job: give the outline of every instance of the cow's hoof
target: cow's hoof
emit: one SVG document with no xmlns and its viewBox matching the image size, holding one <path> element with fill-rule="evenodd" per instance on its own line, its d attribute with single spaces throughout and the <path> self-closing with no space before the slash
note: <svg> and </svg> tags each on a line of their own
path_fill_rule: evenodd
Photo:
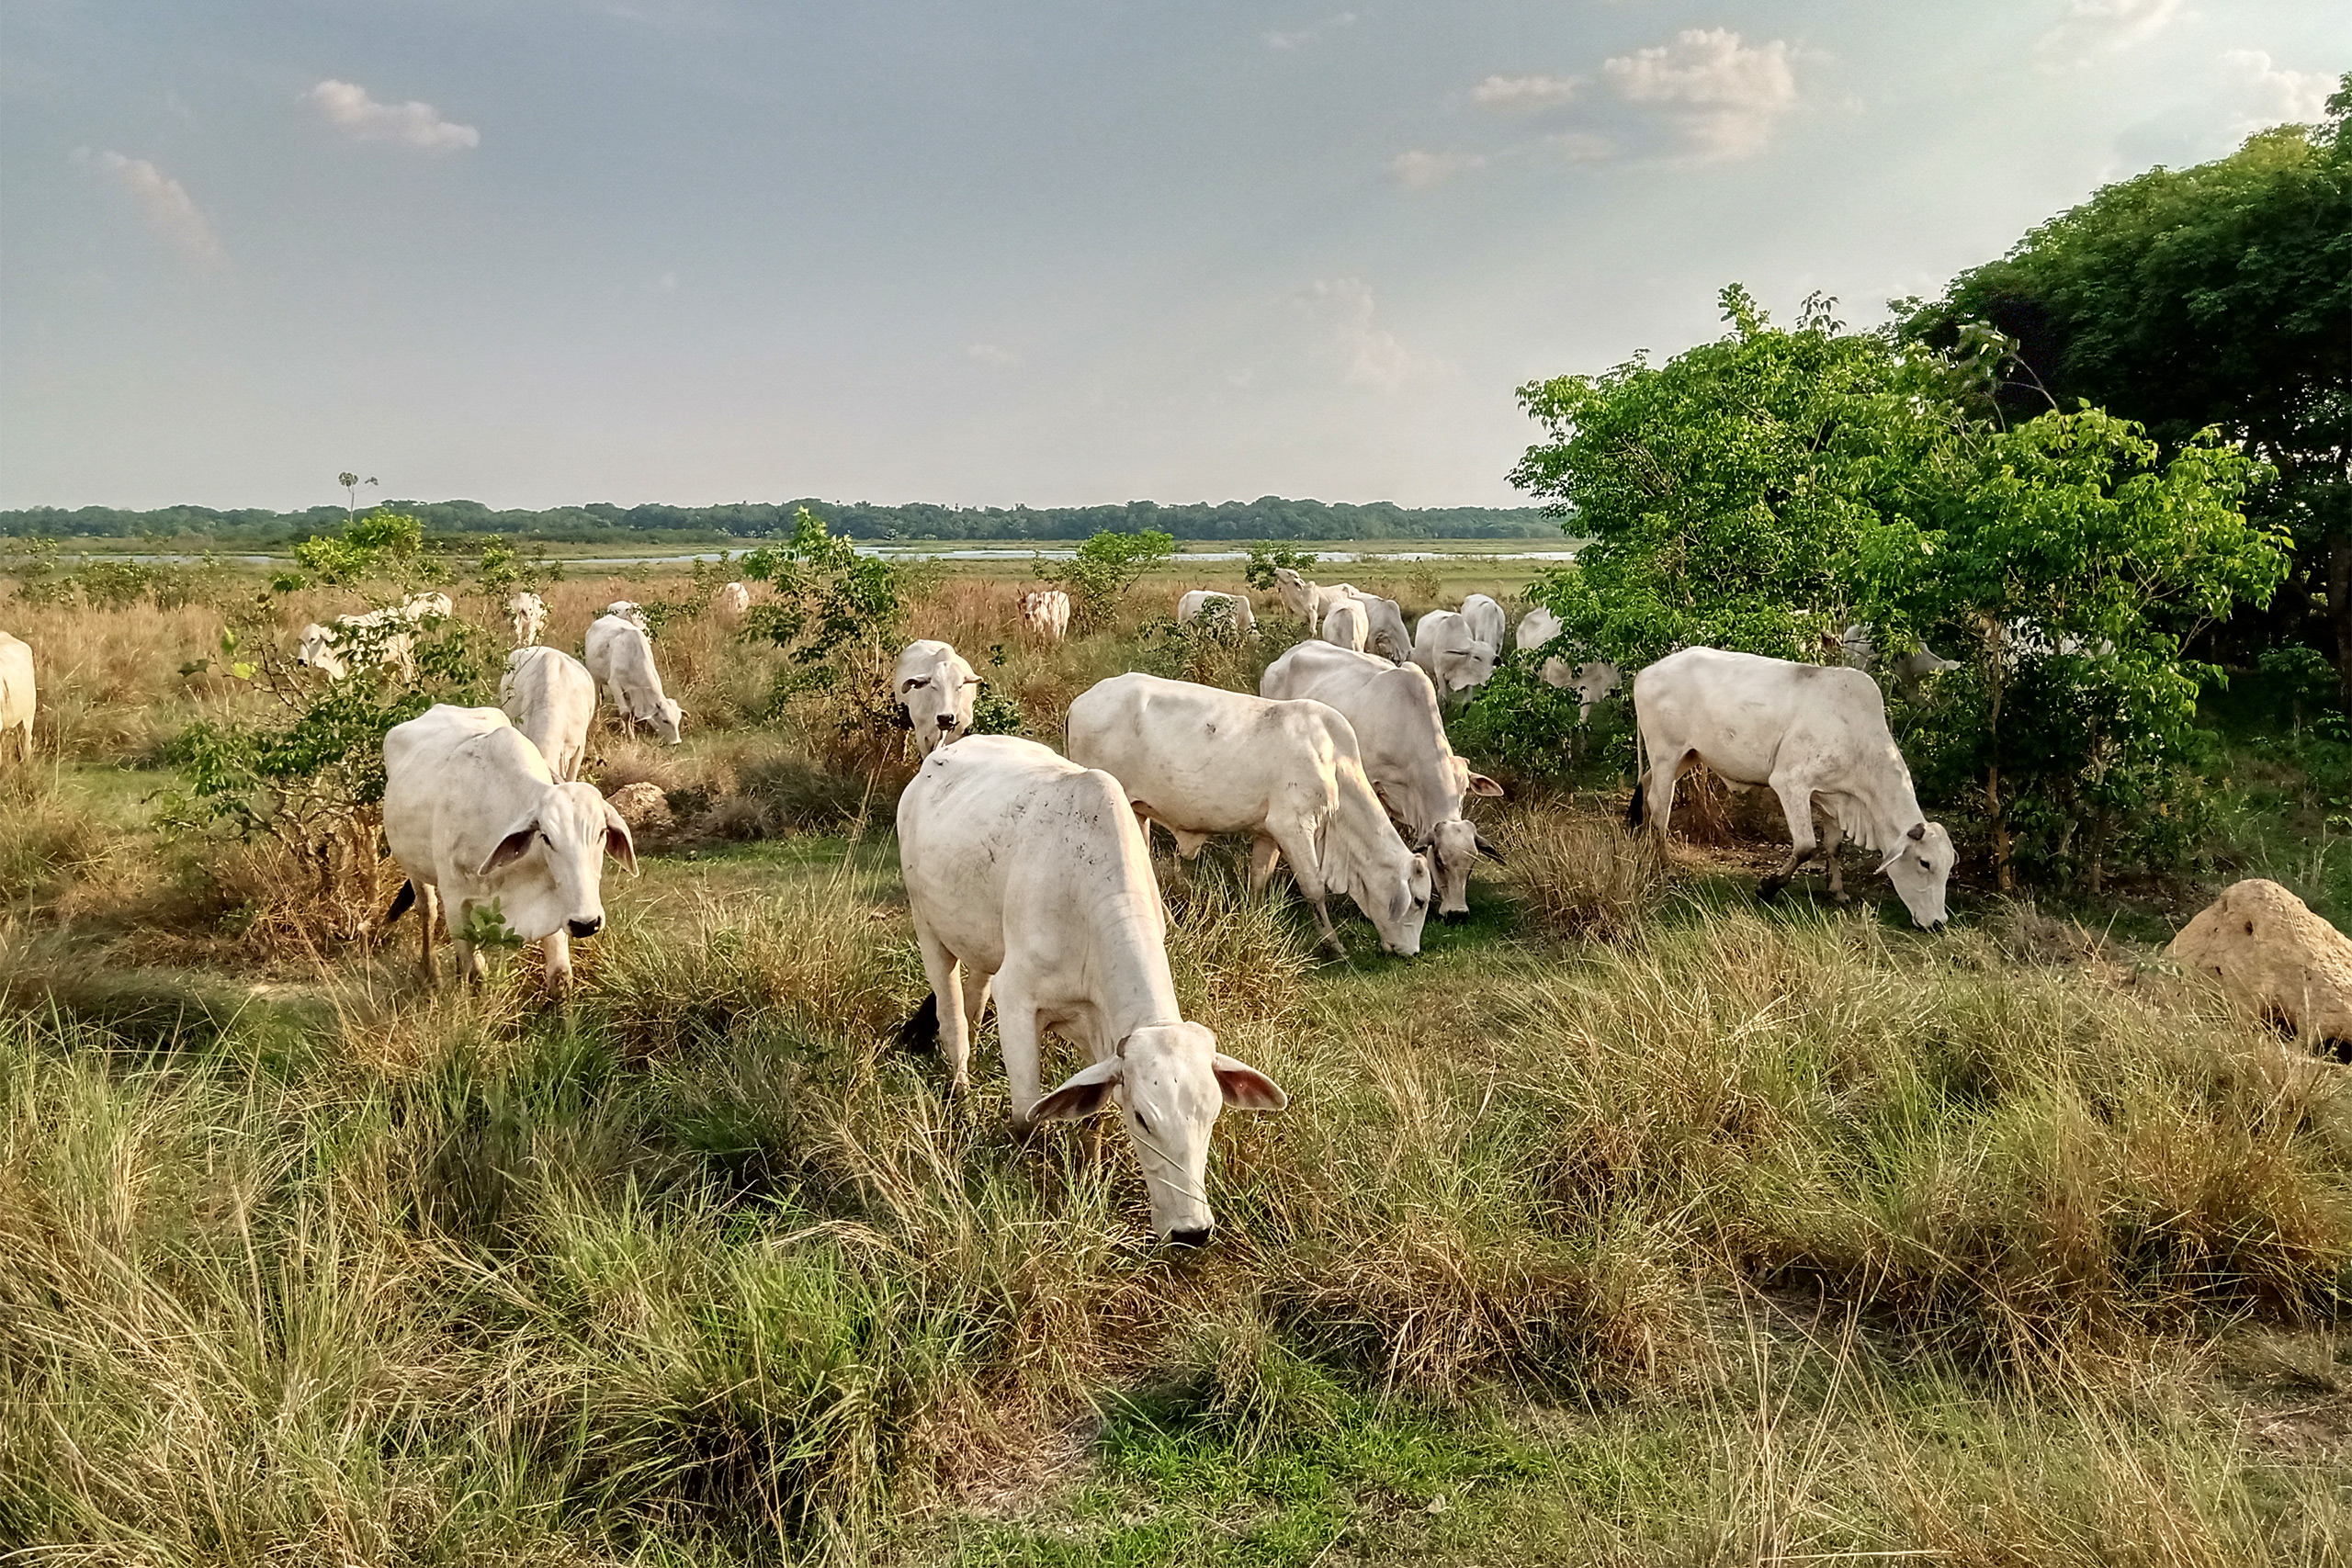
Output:
<svg viewBox="0 0 2352 1568">
<path fill-rule="evenodd" d="M 1773 903 L 1787 886 L 1786 879 L 1768 878 L 1758 885 L 1758 897 L 1760 902 L 1768 904 Z"/>
</svg>

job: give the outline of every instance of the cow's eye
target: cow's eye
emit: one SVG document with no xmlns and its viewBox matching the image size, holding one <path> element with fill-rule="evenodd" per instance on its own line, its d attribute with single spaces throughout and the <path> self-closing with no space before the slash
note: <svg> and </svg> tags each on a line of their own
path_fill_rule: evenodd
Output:
<svg viewBox="0 0 2352 1568">
<path fill-rule="evenodd" d="M 1921 859 L 1918 863 L 1922 869 L 1930 869 L 1930 863 L 1925 859 Z"/>
<path fill-rule="evenodd" d="M 1148 1134 L 1150 1129 L 1149 1122 L 1145 1115 L 1139 1111 L 1136 1113 L 1136 1123 L 1138 1130 Z"/>
</svg>

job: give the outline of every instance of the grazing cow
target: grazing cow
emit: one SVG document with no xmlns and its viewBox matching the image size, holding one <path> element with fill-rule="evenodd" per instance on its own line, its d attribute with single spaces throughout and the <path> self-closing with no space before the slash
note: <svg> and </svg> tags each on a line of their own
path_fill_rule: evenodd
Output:
<svg viewBox="0 0 2352 1568">
<path fill-rule="evenodd" d="M 1358 591 L 1351 584 L 1317 585 L 1288 567 L 1275 570 L 1275 589 L 1286 610 L 1311 628 L 1319 628 L 1331 605 L 1340 599 L 1357 596 Z"/>
<path fill-rule="evenodd" d="M 0 752 L 5 752 L 10 735 L 17 736 L 20 759 L 28 762 L 32 754 L 36 691 L 33 663 L 29 645 L 8 634 L 0 631 Z"/>
<path fill-rule="evenodd" d="M 1351 596 L 1335 601 L 1325 614 L 1320 629 L 1320 640 L 1360 653 L 1364 651 L 1368 634 L 1367 619 L 1362 601 Z"/>
<path fill-rule="evenodd" d="M 514 642 L 517 648 L 537 645 L 544 631 L 548 613 L 545 601 L 536 592 L 520 591 L 510 596 L 504 606 Z"/>
<path fill-rule="evenodd" d="M 569 941 L 594 936 L 605 923 L 600 888 L 603 856 L 609 852 L 636 874 L 633 842 L 627 825 L 592 784 L 556 782 L 540 752 L 496 709 L 435 705 L 419 717 L 391 728 L 384 740 L 386 780 L 382 818 L 386 843 L 408 877 L 387 916 L 387 925 L 416 903 L 422 926 L 421 965 L 427 980 L 437 979 L 433 925 L 444 920 L 464 977 L 478 981 L 485 972 L 481 954 L 467 935 L 479 910 L 494 910 L 513 936 L 544 942 L 545 979 L 552 990 L 570 983 Z"/>
<path fill-rule="evenodd" d="M 1427 613 L 1416 626 L 1411 660 L 1429 675 L 1442 701 L 1484 684 L 1492 675 L 1496 659 L 1496 645 L 1473 636 L 1466 617 L 1456 612 L 1439 610 Z"/>
<path fill-rule="evenodd" d="M 945 641 L 920 639 L 909 644 L 899 658 L 893 680 L 893 693 L 908 715 L 919 755 L 926 758 L 939 746 L 950 744 L 971 732 L 975 697 L 981 682 L 969 664 Z"/>
<path fill-rule="evenodd" d="M 1275 699 L 1314 699 L 1339 710 L 1353 729 L 1365 772 L 1388 815 L 1399 824 L 1408 845 L 1433 852 L 1441 918 L 1467 917 L 1466 892 L 1472 863 L 1481 854 L 1500 862 L 1501 855 L 1461 814 L 1464 794 L 1500 796 L 1503 789 L 1453 752 L 1445 734 L 1433 683 L 1418 665 L 1393 666 L 1373 655 L 1308 641 L 1294 648 L 1270 666 L 1261 682 L 1261 695 Z"/>
<path fill-rule="evenodd" d="M 523 734 L 537 747 L 554 777 L 561 783 L 576 781 L 597 705 L 597 682 L 583 665 L 557 649 L 524 646 L 510 653 L 499 693 L 501 708 Z"/>
<path fill-rule="evenodd" d="M 897 815 L 904 882 L 932 996 L 901 1035 L 911 1043 L 939 1038 L 957 1090 L 967 1087 L 969 1043 L 992 986 L 1015 1123 L 1079 1119 L 1113 1105 L 1143 1168 L 1156 1236 L 1187 1246 L 1205 1244 L 1215 1223 L 1204 1185 L 1214 1123 L 1222 1108 L 1281 1111 L 1288 1098 L 1265 1074 L 1217 1051 L 1213 1032 L 1181 1016 L 1165 953 L 1165 918 L 1143 835 L 1119 781 L 1023 739 L 982 735 L 933 752 L 901 797 Z M 1040 1094 L 1038 1041 L 1049 1029 L 1080 1046 L 1091 1063 L 1049 1093 Z"/>
<path fill-rule="evenodd" d="M 749 610 L 751 602 L 749 589 L 740 581 L 729 581 L 718 590 L 714 599 L 714 610 L 722 623 L 732 626 L 739 623 Z"/>
<path fill-rule="evenodd" d="M 1633 826 L 1653 818 L 1662 833 L 1669 819 L 1677 779 L 1690 762 L 1702 762 L 1733 785 L 1771 787 L 1781 804 L 1793 842 L 1788 862 L 1758 889 L 1770 899 L 1816 852 L 1813 808 L 1819 803 L 1829 821 L 1818 852 L 1827 865 L 1833 897 L 1845 897 L 1836 852 L 1842 834 L 1885 856 L 1876 870 L 1887 875 L 1917 924 L 1930 929 L 1946 921 L 1946 886 L 1956 854 L 1946 829 L 1923 818 L 1907 768 L 1887 728 L 1883 697 L 1873 681 L 1860 671 L 1695 647 L 1670 655 L 1635 675 L 1633 689 L 1637 726 L 1649 765 L 1637 783 L 1628 818 Z"/>
<path fill-rule="evenodd" d="M 1594 706 L 1620 687 L 1623 678 L 1619 665 L 1603 660 L 1573 665 L 1568 660 L 1555 655 L 1545 658 L 1538 671 L 1541 681 L 1556 689 L 1577 691 L 1580 698 L 1578 722 L 1587 722 Z M 1521 651 L 1539 649 L 1559 637 L 1564 628 L 1557 615 L 1549 609 L 1539 605 L 1522 617 L 1515 633 L 1515 646 Z"/>
<path fill-rule="evenodd" d="M 1923 645 L 1894 661 L 1891 669 L 1898 689 L 1906 700 L 1916 705 L 1925 700 L 1925 678 L 1960 666 L 1958 661 L 1942 658 Z M 1866 622 L 1848 626 L 1841 636 L 1839 650 L 1844 666 L 1868 672 L 1872 669 L 1876 656 L 1874 629 Z"/>
<path fill-rule="evenodd" d="M 1498 652 L 1504 648 L 1508 619 L 1500 603 L 1490 596 L 1481 593 L 1472 593 L 1464 600 L 1459 612 L 1469 626 L 1471 636 L 1477 640 L 1485 642 Z"/>
<path fill-rule="evenodd" d="M 1321 703 L 1271 701 L 1252 694 L 1129 672 L 1098 683 L 1074 700 L 1069 713 L 1069 754 L 1072 761 L 1108 772 L 1119 781 L 1139 820 L 1159 822 L 1175 835 L 1179 854 L 1189 860 L 1216 832 L 1251 833 L 1250 887 L 1258 893 L 1285 856 L 1328 948 L 1345 956 L 1325 905 L 1329 891 L 1347 894 L 1374 924 L 1385 950 L 1401 956 L 1417 955 L 1432 884 L 1428 860 L 1408 851 L 1386 818 L 1363 769 L 1355 738 L 1345 718 Z"/>
<path fill-rule="evenodd" d="M 1411 662 L 1414 643 L 1396 601 L 1368 593 L 1359 593 L 1355 596 L 1363 608 L 1367 628 L 1364 649 L 1398 665 Z"/>
<path fill-rule="evenodd" d="M 604 612 L 604 616 L 616 617 L 627 622 L 650 638 L 652 634 L 649 620 L 639 602 L 616 601 L 608 604 Z"/>
<path fill-rule="evenodd" d="M 1057 589 L 1035 589 L 1022 592 L 1017 603 L 1019 619 L 1028 630 L 1044 638 L 1058 641 L 1066 636 L 1070 614 L 1070 599 L 1067 592 Z"/>
<path fill-rule="evenodd" d="M 624 733 L 633 734 L 636 723 L 650 723 L 667 744 L 680 744 L 684 708 L 665 694 L 644 627 L 619 615 L 609 614 L 590 624 L 585 636 L 585 669 L 609 697 Z"/>
<path fill-rule="evenodd" d="M 1194 590 L 1186 592 L 1179 599 L 1175 619 L 1180 626 L 1192 625 L 1197 618 L 1221 605 L 1231 630 L 1245 637 L 1254 631 L 1254 610 L 1246 595 L 1209 590 Z"/>
<path fill-rule="evenodd" d="M 417 620 L 397 606 L 362 614 L 338 616 L 331 625 L 307 624 L 298 635 L 297 662 L 322 671 L 332 682 L 341 682 L 355 669 L 397 668 L 403 680 L 413 680 L 415 673 L 413 649 Z"/>
<path fill-rule="evenodd" d="M 435 591 L 413 592 L 406 596 L 400 609 L 401 616 L 413 624 L 420 625 L 427 621 L 448 618 L 454 612 L 453 601 L 445 593 Z"/>
</svg>

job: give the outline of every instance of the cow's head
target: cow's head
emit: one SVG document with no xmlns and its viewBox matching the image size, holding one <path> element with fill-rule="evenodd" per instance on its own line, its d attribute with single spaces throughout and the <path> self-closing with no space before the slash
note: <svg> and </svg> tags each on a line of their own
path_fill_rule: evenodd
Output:
<svg viewBox="0 0 2352 1568">
<path fill-rule="evenodd" d="M 1204 1245 L 1210 1237 L 1215 1219 L 1204 1190 L 1205 1168 L 1216 1121 L 1223 1108 L 1280 1111 L 1288 1102 L 1285 1093 L 1267 1075 L 1217 1051 L 1215 1034 L 1204 1026 L 1188 1021 L 1140 1027 L 1120 1042 L 1117 1055 L 1080 1071 L 1040 1100 L 1031 1112 L 1034 1120 L 1077 1120 L 1114 1105 L 1142 1168 L 1150 1200 L 1154 1236 L 1185 1246 Z"/>
<path fill-rule="evenodd" d="M 899 672 L 897 697 L 907 713 L 920 755 L 926 757 L 937 747 L 953 741 L 971 732 L 975 698 L 981 682 L 960 655 L 950 653 L 923 669 Z"/>
<path fill-rule="evenodd" d="M 1472 823 L 1458 818 L 1439 823 L 1422 843 L 1434 863 L 1435 886 L 1438 897 L 1438 914 L 1446 921 L 1467 918 L 1466 890 L 1474 861 L 1482 855 L 1500 863 L 1504 856 Z"/>
<path fill-rule="evenodd" d="M 626 822 L 592 784 L 574 783 L 549 785 L 496 842 L 476 874 L 492 886 L 510 930 L 525 941 L 538 941 L 560 930 L 576 938 L 592 937 L 602 929 L 601 871 L 604 855 L 610 852 L 635 875 L 637 865 L 632 839 Z"/>
<path fill-rule="evenodd" d="M 675 700 L 665 695 L 655 700 L 646 713 L 637 716 L 640 722 L 650 723 L 667 744 L 674 745 L 681 744 L 683 721 L 686 712 Z"/>
<path fill-rule="evenodd" d="M 1275 590 L 1286 610 L 1295 617 L 1314 625 L 1315 589 L 1295 570 L 1285 567 L 1275 569 Z"/>
<path fill-rule="evenodd" d="M 1943 925 L 1947 919 L 1946 894 L 1949 876 L 1957 858 L 1949 832 L 1939 823 L 1922 821 L 1910 828 L 1877 869 L 1886 874 L 1918 926 L 1930 930 Z"/>
<path fill-rule="evenodd" d="M 334 650 L 333 635 L 325 626 L 316 623 L 304 625 L 298 635 L 296 660 L 301 665 L 320 671 L 331 680 L 342 680 L 346 673 L 345 665 Z"/>
</svg>

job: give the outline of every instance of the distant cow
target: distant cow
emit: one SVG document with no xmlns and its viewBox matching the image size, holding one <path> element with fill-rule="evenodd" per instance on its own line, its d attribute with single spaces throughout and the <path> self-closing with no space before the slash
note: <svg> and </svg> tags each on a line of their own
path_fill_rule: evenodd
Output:
<svg viewBox="0 0 2352 1568">
<path fill-rule="evenodd" d="M 1758 888 L 1769 900 L 1816 853 L 1813 808 L 1822 806 L 1829 824 L 1817 852 L 1828 868 L 1832 896 L 1845 897 L 1836 851 L 1842 834 L 1885 856 L 1877 869 L 1887 875 L 1918 926 L 1933 928 L 1946 921 L 1946 886 L 1956 854 L 1946 829 L 1923 818 L 1909 773 L 1886 724 L 1883 698 L 1874 682 L 1859 671 L 1698 647 L 1674 653 L 1639 672 L 1633 682 L 1636 720 L 1648 766 L 1636 785 L 1628 822 L 1668 826 L 1679 773 L 1695 761 L 1734 785 L 1771 787 L 1781 804 L 1793 842 L 1788 862 Z"/>
<path fill-rule="evenodd" d="M 980 682 L 971 666 L 947 643 L 933 639 L 917 639 L 901 651 L 893 677 L 893 694 L 908 715 L 919 755 L 928 757 L 933 750 L 971 733 L 975 698 Z"/>
<path fill-rule="evenodd" d="M 1035 589 L 1023 592 L 1017 602 L 1017 612 L 1023 626 L 1035 634 L 1049 640 L 1060 640 L 1066 636 L 1070 614 L 1070 600 L 1067 592 L 1057 589 Z"/>
<path fill-rule="evenodd" d="M 650 637 L 651 632 L 650 622 L 640 603 L 628 601 L 614 601 L 605 607 L 604 615 L 621 619 Z"/>
<path fill-rule="evenodd" d="M 363 614 L 340 615 L 330 625 L 308 624 L 298 633 L 297 662 L 324 673 L 332 682 L 343 681 L 356 669 L 396 668 L 404 681 L 415 679 L 414 634 L 422 615 L 410 615 L 404 607 L 388 607 Z"/>
<path fill-rule="evenodd" d="M 1912 652 L 1894 661 L 1890 671 L 1904 698 L 1915 705 L 1924 701 L 1926 677 L 1960 667 L 1958 661 L 1942 658 L 1922 644 Z M 1873 669 L 1876 658 L 1875 629 L 1866 622 L 1848 626 L 1841 636 L 1839 652 L 1845 666 L 1868 672 Z"/>
<path fill-rule="evenodd" d="M 1246 636 L 1254 630 L 1254 610 L 1246 595 L 1209 590 L 1194 590 L 1186 592 L 1179 599 L 1175 618 L 1180 626 L 1190 626 L 1205 614 L 1213 614 L 1220 605 L 1229 626 L 1235 633 Z"/>
<path fill-rule="evenodd" d="M 30 646 L 10 635 L 0 631 L 0 754 L 5 754 L 10 735 L 16 735 L 21 761 L 29 761 L 32 752 L 36 689 Z"/>
<path fill-rule="evenodd" d="M 1312 698 L 1337 709 L 1351 723 L 1367 776 L 1388 815 L 1398 823 L 1408 845 L 1433 852 L 1441 917 L 1467 916 L 1466 891 L 1472 863 L 1481 854 L 1499 862 L 1501 855 L 1461 814 L 1464 795 L 1500 796 L 1504 792 L 1495 782 L 1471 770 L 1466 760 L 1453 753 L 1447 740 L 1433 683 L 1416 665 L 1392 666 L 1377 657 L 1312 641 L 1296 645 L 1271 665 L 1261 681 L 1260 694 L 1275 699 Z"/>
<path fill-rule="evenodd" d="M 1023 739 L 982 735 L 933 751 L 900 798 L 897 817 L 905 888 L 932 996 L 901 1037 L 939 1039 L 956 1089 L 967 1086 L 969 1044 L 992 987 L 1015 1123 L 1077 1119 L 1114 1107 L 1142 1167 L 1156 1235 L 1185 1246 L 1205 1244 L 1215 1223 L 1204 1185 L 1215 1122 L 1223 1107 L 1279 1111 L 1288 1099 L 1267 1075 L 1218 1051 L 1213 1032 L 1182 1017 L 1167 961 L 1165 919 L 1144 839 L 1119 781 Z M 1040 1095 L 1039 1041 L 1048 1030 L 1079 1045 L 1091 1063 L 1049 1093 Z"/>
<path fill-rule="evenodd" d="M 1412 660 L 1429 675 L 1442 700 L 1478 688 L 1491 679 L 1497 654 L 1497 644 L 1475 637 L 1465 616 L 1456 612 L 1440 610 L 1427 613 L 1415 626 Z"/>
<path fill-rule="evenodd" d="M 560 782 L 576 781 L 596 707 L 598 683 L 583 665 L 560 650 L 542 647 L 523 647 L 512 651 L 499 689 L 500 707 L 520 731 L 537 747 L 554 777 Z"/>
<path fill-rule="evenodd" d="M 1577 691 L 1580 699 L 1578 723 L 1589 721 L 1592 708 L 1622 685 L 1621 667 L 1606 660 L 1577 663 L 1554 654 L 1544 659 L 1537 672 L 1544 682 L 1556 689 Z M 1522 617 L 1515 633 L 1515 645 L 1521 652 L 1540 649 L 1561 636 L 1564 626 L 1555 613 L 1540 605 Z"/>
<path fill-rule="evenodd" d="M 543 941 L 546 982 L 559 991 L 570 983 L 569 940 L 593 936 L 604 926 L 600 870 L 608 852 L 636 874 L 634 848 L 627 825 L 591 784 L 556 782 L 540 753 L 498 709 L 435 705 L 421 716 L 392 728 L 384 739 L 386 779 L 382 819 L 386 843 L 408 877 L 387 917 L 388 924 L 416 903 L 423 930 L 420 963 L 428 980 L 437 978 L 433 926 L 441 921 L 456 945 L 460 972 L 469 980 L 481 978 L 485 965 L 475 944 L 465 936 L 481 911 L 495 911 L 507 931 L 524 941 Z"/>
<path fill-rule="evenodd" d="M 537 644 L 544 631 L 548 613 L 545 601 L 537 592 L 519 591 L 511 596 L 504 606 L 515 647 L 522 648 Z"/>
<path fill-rule="evenodd" d="M 1365 651 L 1368 631 L 1367 619 L 1362 600 L 1350 596 L 1336 600 L 1325 613 L 1320 630 L 1320 637 L 1322 641 L 1359 653 Z"/>
<path fill-rule="evenodd" d="M 645 629 L 624 617 L 609 614 L 590 624 L 585 637 L 584 666 L 611 702 L 624 734 L 632 734 L 637 723 L 650 724 L 664 742 L 679 745 L 685 709 L 665 694 Z"/>
<path fill-rule="evenodd" d="M 727 625 L 733 625 L 741 621 L 750 608 L 751 601 L 749 590 L 741 581 L 729 581 L 718 590 L 714 597 L 713 607 L 718 618 Z"/>
<path fill-rule="evenodd" d="M 413 592 L 405 597 L 400 610 L 401 615 L 413 624 L 447 618 L 454 613 L 453 603 L 446 593 L 435 591 Z"/>
<path fill-rule="evenodd" d="M 1359 592 L 1351 584 L 1317 585 L 1289 568 L 1277 568 L 1274 574 L 1276 592 L 1287 611 L 1313 630 L 1319 630 L 1331 605 L 1340 599 L 1355 597 Z"/>
<path fill-rule="evenodd" d="M 1471 593 L 1464 598 L 1458 612 L 1468 625 L 1473 638 L 1487 643 L 1499 653 L 1504 648 L 1508 619 L 1500 603 L 1485 593 Z"/>
<path fill-rule="evenodd" d="M 1080 695 L 1069 709 L 1068 751 L 1072 761 L 1109 772 L 1119 781 L 1138 818 L 1168 827 L 1188 860 L 1216 832 L 1251 833 L 1250 887 L 1258 893 L 1285 856 L 1328 948 L 1345 955 L 1325 906 L 1328 892 L 1347 894 L 1374 923 L 1387 952 L 1407 957 L 1418 953 L 1433 880 L 1428 860 L 1408 851 L 1384 812 L 1363 769 L 1355 736 L 1343 716 L 1321 703 L 1273 701 L 1242 693 L 1131 672 L 1103 681 Z"/>
</svg>

